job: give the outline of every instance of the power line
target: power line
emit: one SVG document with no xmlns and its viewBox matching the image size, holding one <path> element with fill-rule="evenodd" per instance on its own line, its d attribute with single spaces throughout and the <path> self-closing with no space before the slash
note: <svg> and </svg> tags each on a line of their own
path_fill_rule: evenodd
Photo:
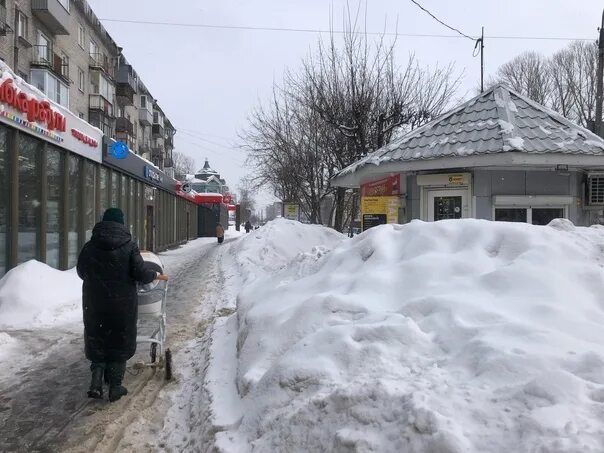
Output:
<svg viewBox="0 0 604 453">
<path fill-rule="evenodd" d="M 202 24 L 148 21 L 104 18 L 99 20 L 106 22 L 125 23 L 131 24 L 167 26 L 193 28 L 240 30 L 279 32 L 314 33 L 323 33 L 344 34 L 349 32 L 342 30 L 329 30 L 317 29 L 295 28 L 273 27 L 247 26 L 242 26 L 211 24 Z M 460 39 L 468 36 L 437 34 L 407 33 L 394 32 L 350 32 L 352 33 L 381 36 L 385 36 L 406 37 Z M 501 36 L 485 36 L 485 39 L 530 40 L 547 40 L 570 41 L 595 41 L 591 38 L 579 38 L 555 36 Z M 474 37 L 469 39 L 475 40 Z"/>
<path fill-rule="evenodd" d="M 458 29 L 449 25 L 438 18 L 432 13 L 415 0 L 409 0 L 418 7 L 425 12 L 435 20 L 444 26 L 464 37 L 474 41 L 477 39 L 473 38 L 462 32 Z"/>
</svg>

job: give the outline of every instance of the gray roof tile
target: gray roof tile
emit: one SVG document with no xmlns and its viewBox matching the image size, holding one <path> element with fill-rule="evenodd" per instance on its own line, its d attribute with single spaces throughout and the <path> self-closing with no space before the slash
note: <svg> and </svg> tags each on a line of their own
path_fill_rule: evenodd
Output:
<svg viewBox="0 0 604 453">
<path fill-rule="evenodd" d="M 509 152 L 520 152 L 532 154 L 555 153 L 586 155 L 604 155 L 604 140 L 586 129 L 575 124 L 553 111 L 500 84 L 490 89 L 439 118 L 407 134 L 401 138 L 379 149 L 341 171 L 339 176 L 355 172 L 366 165 L 378 165 L 384 162 L 426 160 L 444 157 L 457 157 Z"/>
</svg>

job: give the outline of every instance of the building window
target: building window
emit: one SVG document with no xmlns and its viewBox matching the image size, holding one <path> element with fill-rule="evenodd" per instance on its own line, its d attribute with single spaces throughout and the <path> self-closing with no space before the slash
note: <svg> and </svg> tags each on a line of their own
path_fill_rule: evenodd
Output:
<svg viewBox="0 0 604 453">
<path fill-rule="evenodd" d="M 39 161 L 39 157 L 43 146 L 42 142 L 22 133 L 19 138 L 18 204 L 18 265 L 29 260 L 39 258 L 39 234 L 41 214 L 40 179 L 41 166 Z"/>
<path fill-rule="evenodd" d="M 95 61 L 97 60 L 98 48 L 97 44 L 92 40 L 90 40 L 90 45 L 89 49 L 90 55 Z"/>
<path fill-rule="evenodd" d="M 63 211 L 62 184 L 63 178 L 63 152 L 59 149 L 54 147 L 48 146 L 47 153 L 47 181 L 48 187 L 47 204 L 46 261 L 47 264 L 55 268 L 59 268 L 60 262 L 60 216 Z"/>
<path fill-rule="evenodd" d="M 28 32 L 28 19 L 26 15 L 20 11 L 17 11 L 17 36 L 27 40 Z"/>
<path fill-rule="evenodd" d="M 79 68 L 78 69 L 78 87 L 81 92 L 84 92 L 85 88 L 85 74 L 83 70 Z"/>
<path fill-rule="evenodd" d="M 140 104 L 141 108 L 146 109 L 147 107 L 147 97 L 145 95 L 141 95 L 140 100 Z"/>
<path fill-rule="evenodd" d="M 69 89 L 67 85 L 48 71 L 44 69 L 31 69 L 31 84 L 35 86 L 47 95 L 51 99 L 56 102 L 65 107 L 69 108 Z"/>
<path fill-rule="evenodd" d="M 64 78 L 69 79 L 69 58 L 67 54 L 63 52 L 61 52 L 61 74 Z"/>
<path fill-rule="evenodd" d="M 81 112 L 78 112 L 78 116 L 80 119 L 84 119 L 85 121 L 85 114 Z"/>
<path fill-rule="evenodd" d="M 79 46 L 83 49 L 85 49 L 86 36 L 85 27 L 80 24 L 79 23 L 78 34 L 78 42 Z"/>
<path fill-rule="evenodd" d="M 68 200 L 69 204 L 68 209 L 68 267 L 71 268 L 76 265 L 79 251 L 79 224 L 78 220 L 81 208 L 79 201 L 81 188 L 80 175 L 81 177 L 80 166 L 81 158 L 74 155 L 69 155 L 69 191 Z"/>
<path fill-rule="evenodd" d="M 494 221 L 515 222 L 527 222 L 527 208 L 496 208 Z"/>
<path fill-rule="evenodd" d="M 6 272 L 7 264 L 7 236 L 8 214 L 8 182 L 9 184 L 8 168 L 7 129 L 0 125 L 0 277 Z"/>
</svg>

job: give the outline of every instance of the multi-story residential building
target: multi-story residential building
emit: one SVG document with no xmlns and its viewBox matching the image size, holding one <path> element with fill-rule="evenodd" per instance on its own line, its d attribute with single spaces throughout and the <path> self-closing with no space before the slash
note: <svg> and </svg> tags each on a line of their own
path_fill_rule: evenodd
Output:
<svg viewBox="0 0 604 453">
<path fill-rule="evenodd" d="M 143 156 L 162 169 L 171 172 L 174 128 L 124 55 L 121 49 L 110 36 L 85 0 L 0 0 L 0 58 L 15 70 L 19 76 L 39 89 L 48 97 L 99 129 L 107 136 L 125 142 L 132 151 Z"/>
</svg>

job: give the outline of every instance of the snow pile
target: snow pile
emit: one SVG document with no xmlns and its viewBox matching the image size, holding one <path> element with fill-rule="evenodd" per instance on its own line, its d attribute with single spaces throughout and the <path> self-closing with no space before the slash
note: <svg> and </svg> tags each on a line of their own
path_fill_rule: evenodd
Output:
<svg viewBox="0 0 604 453">
<path fill-rule="evenodd" d="M 282 218 L 278 218 L 269 222 L 257 230 L 253 230 L 234 244 L 229 251 L 234 260 L 239 273 L 244 277 L 244 281 L 248 282 L 257 276 L 271 273 L 288 266 L 293 259 L 304 260 L 306 256 L 304 252 L 308 252 L 312 255 L 320 254 L 329 247 L 335 246 L 346 237 L 335 230 L 318 225 L 303 224 L 299 222 Z M 316 249 L 310 250 L 315 245 Z"/>
<path fill-rule="evenodd" d="M 0 328 L 7 329 L 24 329 L 45 327 L 61 324 L 81 321 L 82 314 L 81 305 L 82 283 L 74 270 L 60 271 L 35 260 L 30 260 L 8 272 L 0 281 Z"/>
<path fill-rule="evenodd" d="M 239 293 L 238 370 L 237 385 L 242 397 L 241 422 L 216 436 L 221 449 L 239 451 L 391 451 L 447 453 L 517 451 L 564 452 L 604 452 L 604 276 L 604 227 L 576 228 L 567 221 L 556 221 L 546 227 L 474 220 L 457 220 L 432 223 L 415 222 L 402 226 L 384 225 L 342 243 L 331 251 L 297 256 L 286 269 L 270 265 L 277 251 L 292 256 L 298 229 L 283 243 L 283 228 L 271 228 L 257 238 L 258 247 L 252 246 L 253 236 L 237 244 L 250 261 L 272 271 Z M 280 245 L 264 250 L 265 245 L 276 242 Z"/>
</svg>

